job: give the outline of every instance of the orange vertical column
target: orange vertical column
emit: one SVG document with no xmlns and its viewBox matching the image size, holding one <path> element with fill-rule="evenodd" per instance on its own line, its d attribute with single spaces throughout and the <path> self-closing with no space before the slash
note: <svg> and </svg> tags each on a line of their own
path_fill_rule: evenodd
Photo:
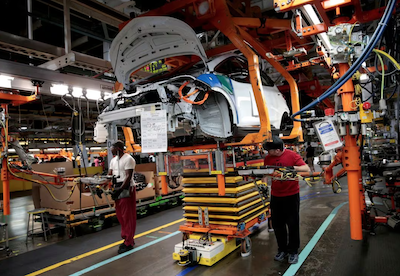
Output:
<svg viewBox="0 0 400 276">
<path fill-rule="evenodd" d="M 8 124 L 6 120 L 5 127 L 6 128 L 3 127 L 1 131 L 2 135 L 1 142 L 2 140 L 2 152 L 5 154 L 2 160 L 1 177 L 3 188 L 3 195 L 4 215 L 10 215 L 10 196 L 9 179 L 8 175 L 7 158 L 7 154 L 6 141 L 8 141 L 8 136 L 6 132 L 7 128 L 8 130 Z M 4 112 L 5 116 L 8 116 L 8 105 L 6 104 L 2 104 L 1 106 Z"/>
<path fill-rule="evenodd" d="M 225 176 L 222 174 L 217 174 L 217 178 L 218 188 L 219 196 L 225 196 Z"/>
<path fill-rule="evenodd" d="M 167 176 L 165 175 L 161 175 L 161 181 L 162 193 L 163 195 L 167 195 L 168 193 L 168 187 Z"/>
<path fill-rule="evenodd" d="M 348 181 L 349 199 L 350 218 L 351 236 L 352 240 L 362 240 L 362 221 L 360 205 L 360 190 L 359 185 L 361 170 L 361 162 L 359 148 L 357 145 L 355 137 L 348 134 L 350 129 L 347 129 L 347 133 L 345 137 L 345 146 L 343 150 L 343 165 L 347 172 Z M 350 79 L 337 91 L 341 97 L 344 112 L 354 111 L 353 107 L 354 107 L 353 99 L 354 93 L 354 87 L 352 81 Z M 341 77 L 349 68 L 349 64 L 339 64 L 339 70 Z"/>
</svg>

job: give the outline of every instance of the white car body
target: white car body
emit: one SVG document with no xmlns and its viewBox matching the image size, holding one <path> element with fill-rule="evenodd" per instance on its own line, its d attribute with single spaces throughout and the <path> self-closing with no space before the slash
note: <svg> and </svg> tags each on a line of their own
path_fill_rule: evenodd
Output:
<svg viewBox="0 0 400 276">
<path fill-rule="evenodd" d="M 114 121 L 121 125 L 129 125 L 138 131 L 136 139 L 140 140 L 140 110 L 147 110 L 151 105 L 167 110 L 168 120 L 168 132 L 170 138 L 184 137 L 211 138 L 218 140 L 224 140 L 242 136 L 250 132 L 256 132 L 260 124 L 257 107 L 251 85 L 246 79 L 248 72 L 247 63 L 243 57 L 233 53 L 227 54 L 208 60 L 201 44 L 193 30 L 185 22 L 169 17 L 140 17 L 133 20 L 122 29 L 113 42 L 111 48 L 111 58 L 115 74 L 119 82 L 124 85 L 125 91 L 113 95 L 114 101 L 112 110 L 107 107 L 99 117 L 100 122 L 107 123 Z M 198 55 L 204 63 L 203 68 L 190 70 L 191 74 L 177 76 L 169 79 L 146 84 L 131 83 L 130 77 L 133 72 L 154 61 L 169 57 L 189 55 Z M 276 129 L 280 129 L 283 116 L 290 114 L 286 101 L 275 85 L 264 74 L 263 81 L 263 95 L 268 108 L 271 125 Z M 201 100 L 208 91 L 210 97 L 201 105 L 192 104 L 182 100 L 178 94 L 179 87 L 186 81 L 191 82 L 185 87 L 187 95 L 196 89 L 200 91 L 187 98 L 192 101 Z M 233 72 L 228 72 L 230 68 L 234 68 Z"/>
</svg>

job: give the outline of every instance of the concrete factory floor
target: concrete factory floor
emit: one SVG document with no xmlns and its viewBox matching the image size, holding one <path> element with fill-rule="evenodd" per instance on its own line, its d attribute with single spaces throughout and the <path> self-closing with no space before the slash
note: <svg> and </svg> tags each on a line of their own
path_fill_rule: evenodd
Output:
<svg viewBox="0 0 400 276">
<path fill-rule="evenodd" d="M 400 275 L 400 266 L 396 263 L 400 254 L 400 233 L 383 225 L 376 229 L 376 236 L 371 236 L 366 232 L 364 241 L 354 241 L 350 239 L 348 204 L 342 204 L 348 202 L 347 181 L 345 176 L 341 181 L 343 188 L 342 194 L 333 194 L 330 186 L 319 183 L 311 187 L 301 181 L 301 251 L 300 260 L 305 259 L 302 265 L 297 266 L 272 260 L 277 250 L 274 232 L 269 232 L 265 223 L 252 236 L 252 254 L 248 257 L 242 258 L 238 249 L 212 267 L 199 266 L 187 267 L 180 267 L 172 259 L 173 246 L 180 242 L 182 237 L 178 231 L 179 225 L 183 223 L 181 207 L 166 210 L 138 220 L 136 245 L 129 255 L 121 258 L 117 253 L 118 245 L 111 245 L 119 241 L 120 226 L 113 227 L 97 232 L 70 239 L 53 234 L 49 242 L 44 242 L 43 237 L 35 237 L 34 242 L 29 241 L 28 246 L 25 245 L 26 210 L 33 208 L 29 196 L 17 197 L 12 200 L 11 237 L 17 237 L 10 242 L 14 255 L 6 259 L 0 251 L 0 276 L 31 275 L 131 275 L 150 276 L 161 275 L 166 276 L 181 275 L 217 275 L 221 276 L 248 275 L 339 275 L 343 276 L 348 275 Z M 318 231 L 325 220 L 334 218 L 318 240 Z M 381 210 L 385 207 L 377 202 Z"/>
</svg>

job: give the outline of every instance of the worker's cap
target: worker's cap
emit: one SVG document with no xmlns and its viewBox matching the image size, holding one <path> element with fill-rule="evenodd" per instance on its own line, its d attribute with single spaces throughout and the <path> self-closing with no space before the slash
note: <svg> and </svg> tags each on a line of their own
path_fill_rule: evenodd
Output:
<svg viewBox="0 0 400 276">
<path fill-rule="evenodd" d="M 278 149 L 283 150 L 284 146 L 284 144 L 282 140 L 277 136 L 273 136 L 272 139 L 272 141 L 265 141 L 263 144 L 263 148 L 268 151 L 269 150 Z"/>
<path fill-rule="evenodd" d="M 112 144 L 113 147 L 118 148 L 122 150 L 124 150 L 124 146 L 125 146 L 123 142 L 119 140 L 115 142 Z"/>
</svg>

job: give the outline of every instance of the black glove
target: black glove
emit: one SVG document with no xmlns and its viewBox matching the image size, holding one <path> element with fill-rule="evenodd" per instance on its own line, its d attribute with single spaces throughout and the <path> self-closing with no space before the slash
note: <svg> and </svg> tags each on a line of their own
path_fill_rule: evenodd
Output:
<svg viewBox="0 0 400 276">
<path fill-rule="evenodd" d="M 118 199 L 118 198 L 122 192 L 122 189 L 118 188 L 117 189 L 113 189 L 115 190 L 111 193 L 111 197 L 114 201 Z"/>
</svg>

